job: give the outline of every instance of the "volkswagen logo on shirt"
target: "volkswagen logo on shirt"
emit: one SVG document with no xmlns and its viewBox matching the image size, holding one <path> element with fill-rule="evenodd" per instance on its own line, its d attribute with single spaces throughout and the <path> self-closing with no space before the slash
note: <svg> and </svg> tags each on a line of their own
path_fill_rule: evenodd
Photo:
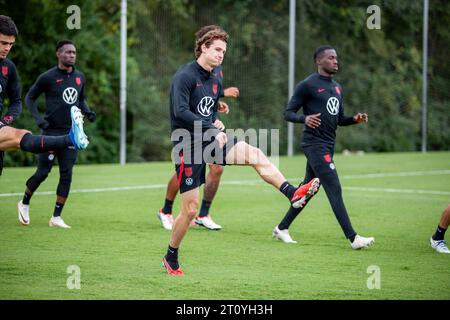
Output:
<svg viewBox="0 0 450 320">
<path fill-rule="evenodd" d="M 208 96 L 206 96 L 202 98 L 197 107 L 198 113 L 205 117 L 209 117 L 210 116 L 212 112 L 211 110 L 214 105 L 214 99 Z"/>
<path fill-rule="evenodd" d="M 339 111 L 339 100 L 335 97 L 330 97 L 327 102 L 327 103 L 326 107 L 328 112 L 332 115 L 337 115 Z"/>
<path fill-rule="evenodd" d="M 78 93 L 76 89 L 72 87 L 68 87 L 63 91 L 63 95 L 62 96 L 64 101 L 68 104 L 73 104 L 76 102 L 78 97 Z"/>
</svg>

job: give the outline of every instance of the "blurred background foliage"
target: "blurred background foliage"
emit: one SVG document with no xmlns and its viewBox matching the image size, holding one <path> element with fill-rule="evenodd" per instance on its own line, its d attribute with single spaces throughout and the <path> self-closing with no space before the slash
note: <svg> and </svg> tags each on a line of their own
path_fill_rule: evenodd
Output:
<svg viewBox="0 0 450 320">
<path fill-rule="evenodd" d="M 220 116 L 228 128 L 280 128 L 280 152 L 285 155 L 287 147 L 287 125 L 282 115 L 288 100 L 289 1 L 285 0 L 128 0 L 128 44 L 127 161 L 133 162 L 170 159 L 170 128 L 168 95 L 171 77 L 180 66 L 194 59 L 194 34 L 202 25 L 215 24 L 222 26 L 230 35 L 227 54 L 223 65 L 225 86 L 238 86 L 242 95 L 237 99 L 224 98 L 231 108 L 230 114 Z M 347 149 L 371 152 L 418 151 L 421 145 L 422 0 L 349 1 L 311 0 L 297 0 L 296 33 L 296 83 L 315 71 L 312 56 L 314 49 L 321 44 L 331 44 L 337 49 L 341 68 L 335 79 L 344 87 L 345 114 L 351 115 L 357 112 L 368 112 L 370 119 L 368 124 L 338 130 L 336 152 Z M 102 163 L 119 162 L 120 1 L 94 0 L 85 1 L 17 0 L 0 0 L 0 14 L 10 15 L 17 24 L 20 34 L 9 57 L 18 66 L 23 97 L 39 75 L 56 64 L 54 48 L 58 39 L 69 38 L 77 44 L 78 58 L 76 67 L 86 73 L 88 103 L 98 116 L 96 124 L 86 123 L 86 130 L 92 141 L 88 151 L 80 153 L 79 163 Z M 450 95 L 448 88 L 449 60 L 446 56 L 450 45 L 450 1 L 434 0 L 430 2 L 429 24 L 428 150 L 450 150 L 450 113 L 448 107 Z M 34 165 L 36 156 L 23 152 L 11 152 L 6 155 L 6 166 Z M 81 8 L 81 29 L 69 30 L 66 25 L 68 7 L 75 4 Z M 367 7 L 374 4 L 381 8 L 381 29 L 369 30 L 366 25 L 368 17 Z M 24 104 L 24 111 L 15 126 L 40 132 Z M 295 152 L 301 152 L 300 141 L 302 126 L 295 125 Z"/>
</svg>

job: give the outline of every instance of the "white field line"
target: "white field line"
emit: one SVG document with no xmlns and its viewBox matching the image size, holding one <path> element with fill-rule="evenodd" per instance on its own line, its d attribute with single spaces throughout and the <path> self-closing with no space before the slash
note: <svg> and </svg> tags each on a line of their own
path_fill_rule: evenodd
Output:
<svg viewBox="0 0 450 320">
<path fill-rule="evenodd" d="M 450 170 L 436 170 L 434 171 L 417 171 L 409 172 L 387 173 L 380 173 L 360 175 L 345 175 L 339 178 L 341 179 L 350 179 L 373 178 L 391 177 L 412 176 L 446 175 L 450 175 Z M 359 187 L 343 187 L 344 190 L 377 192 L 398 193 L 424 194 L 441 195 L 450 195 L 450 192 L 444 191 L 425 190 L 405 189 L 383 188 Z M 168 186 L 165 184 L 151 184 L 149 185 L 126 186 L 120 187 L 97 188 L 85 189 L 76 189 L 69 191 L 72 193 L 94 193 L 120 191 L 136 190 L 159 189 L 163 189 Z M 220 185 L 266 185 L 263 181 L 259 179 L 255 180 L 246 180 L 222 181 Z M 23 196 L 23 191 L 18 193 L 6 193 L 0 194 L 0 197 L 10 197 Z M 54 195 L 56 191 L 43 191 L 41 192 L 36 192 L 35 195 Z M 300 180 L 299 178 L 289 178 L 288 180 L 293 181 Z"/>
<path fill-rule="evenodd" d="M 351 175 L 346 175 L 339 178 L 341 179 L 350 179 L 375 178 L 396 177 L 418 176 L 437 175 L 448 175 L 450 174 L 450 170 L 435 170 L 431 171 L 413 171 L 407 172 L 385 173 L 373 173 L 369 174 Z"/>
</svg>

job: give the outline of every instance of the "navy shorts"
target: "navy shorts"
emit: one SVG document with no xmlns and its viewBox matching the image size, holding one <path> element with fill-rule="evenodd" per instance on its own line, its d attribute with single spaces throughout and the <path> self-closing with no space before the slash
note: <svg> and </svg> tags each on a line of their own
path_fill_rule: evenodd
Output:
<svg viewBox="0 0 450 320">
<path fill-rule="evenodd" d="M 195 150 L 193 145 L 191 145 L 190 152 L 190 158 L 186 158 L 186 153 L 180 152 L 179 159 L 179 163 L 175 162 L 175 169 L 177 174 L 180 193 L 183 193 L 199 187 L 205 183 L 206 164 L 216 164 L 224 166 L 226 165 L 226 154 L 237 142 L 236 138 L 229 140 L 225 146 L 221 149 L 219 149 L 220 154 L 216 154 L 217 149 L 218 150 L 216 141 L 203 143 L 203 144 L 197 148 L 201 151 L 204 156 L 195 158 Z"/>
</svg>

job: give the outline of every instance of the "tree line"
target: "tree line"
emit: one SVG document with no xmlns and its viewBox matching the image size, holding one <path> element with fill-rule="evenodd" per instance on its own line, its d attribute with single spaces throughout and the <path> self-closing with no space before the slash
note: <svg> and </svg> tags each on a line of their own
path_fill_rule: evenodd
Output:
<svg viewBox="0 0 450 320">
<path fill-rule="evenodd" d="M 238 86 L 242 95 L 237 99 L 225 99 L 231 108 L 231 114 L 220 116 L 228 128 L 280 128 L 280 153 L 285 154 L 287 146 L 287 125 L 282 115 L 288 100 L 289 0 L 218 0 L 214 2 L 203 0 L 128 0 L 128 39 L 127 160 L 133 161 L 169 160 L 171 146 L 168 96 L 171 77 L 181 65 L 193 60 L 194 34 L 203 25 L 216 24 L 221 26 L 231 35 L 224 63 L 224 86 Z M 340 66 L 336 79 L 344 88 L 345 113 L 368 112 L 370 120 L 368 124 L 338 131 L 336 150 L 350 149 L 371 152 L 420 151 L 421 140 L 422 1 L 353 1 L 297 0 L 295 75 L 296 83 L 315 71 L 312 56 L 314 49 L 321 44 L 331 44 L 337 49 Z M 119 104 L 120 56 L 120 3 L 103 0 L 80 1 L 20 0 L 0 0 L 1 14 L 12 16 L 19 29 L 19 35 L 9 57 L 16 64 L 20 77 L 23 98 L 39 74 L 56 65 L 54 48 L 58 40 L 68 38 L 76 42 L 78 54 L 76 67 L 86 74 L 88 103 L 98 115 L 96 123 L 86 123 L 86 130 L 92 141 L 87 152 L 80 152 L 80 163 L 103 163 L 118 162 L 120 122 Z M 429 26 L 428 150 L 450 150 L 450 139 L 448 103 L 450 96 L 447 83 L 450 64 L 445 56 L 450 43 L 450 3 L 445 0 L 430 1 Z M 35 156 L 22 152 L 7 153 L 6 166 L 35 165 Z M 378 5 L 381 13 L 381 29 L 371 29 L 367 27 L 369 5 Z M 78 4 L 80 11 L 80 29 L 69 29 L 67 7 Z M 35 132 L 39 131 L 24 103 L 24 111 L 15 125 Z M 301 152 L 300 141 L 302 126 L 295 125 L 295 152 Z M 38 104 L 44 107 L 43 96 Z"/>
</svg>

